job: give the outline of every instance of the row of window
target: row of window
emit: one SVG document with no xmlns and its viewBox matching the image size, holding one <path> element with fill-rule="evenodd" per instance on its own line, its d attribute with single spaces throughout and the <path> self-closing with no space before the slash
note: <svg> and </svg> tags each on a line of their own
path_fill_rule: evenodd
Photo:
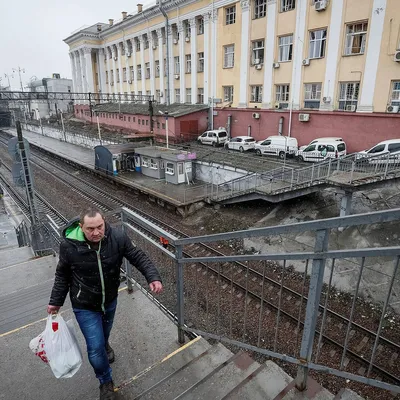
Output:
<svg viewBox="0 0 400 400">
<path fill-rule="evenodd" d="M 147 168 L 153 169 L 154 170 L 158 170 L 159 167 L 161 171 L 165 169 L 165 173 L 169 175 L 174 175 L 175 173 L 175 167 L 174 163 L 170 162 L 164 162 L 164 160 L 159 160 L 159 162 L 155 159 L 148 157 L 143 157 L 142 155 L 141 162 L 141 166 Z M 182 175 L 183 173 L 183 163 L 178 163 L 178 173 Z"/>
<path fill-rule="evenodd" d="M 341 82 L 339 88 L 338 103 L 338 109 L 345 111 L 355 111 L 358 105 L 360 82 Z M 319 109 L 321 103 L 322 83 L 306 83 L 304 86 L 304 108 L 315 109 Z M 275 101 L 280 104 L 280 108 L 284 108 L 288 107 L 290 100 L 290 84 L 285 84 L 283 85 L 275 85 Z M 393 81 L 391 86 L 390 101 L 391 105 L 400 105 L 400 81 Z M 252 85 L 250 88 L 250 102 L 258 103 L 262 103 L 262 97 L 263 87 L 260 85 Z M 233 86 L 224 86 L 223 91 L 224 101 L 233 102 L 234 88 Z"/>
</svg>

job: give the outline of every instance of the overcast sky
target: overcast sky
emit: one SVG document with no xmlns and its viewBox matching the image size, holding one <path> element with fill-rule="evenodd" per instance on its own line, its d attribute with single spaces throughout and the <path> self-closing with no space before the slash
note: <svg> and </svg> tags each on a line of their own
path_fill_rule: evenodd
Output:
<svg viewBox="0 0 400 400">
<path fill-rule="evenodd" d="M 10 82 L 13 90 L 20 90 L 20 86 L 18 72 L 13 73 L 13 69 L 23 68 L 26 72 L 21 74 L 24 87 L 34 75 L 38 78 L 51 77 L 51 73 L 60 73 L 62 77 L 71 78 L 70 61 L 68 53 L 68 46 L 62 41 L 72 32 L 85 25 L 92 25 L 98 22 L 108 23 L 108 19 L 112 18 L 116 20 L 121 18 L 121 12 L 136 13 L 138 3 L 145 4 L 144 9 L 150 5 L 155 4 L 155 0 L 134 1 L 128 0 L 63 0 L 0 0 L 0 72 L 0 86 L 8 86 L 8 81 L 4 74 L 10 75 Z"/>
</svg>

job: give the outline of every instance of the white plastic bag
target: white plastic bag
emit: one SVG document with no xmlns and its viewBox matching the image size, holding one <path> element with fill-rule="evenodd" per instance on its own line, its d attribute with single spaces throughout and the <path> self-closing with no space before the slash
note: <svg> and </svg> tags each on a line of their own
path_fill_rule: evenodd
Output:
<svg viewBox="0 0 400 400">
<path fill-rule="evenodd" d="M 45 362 L 49 364 L 56 378 L 68 378 L 73 376 L 79 369 L 82 363 L 82 357 L 80 349 L 76 339 L 72 324 L 68 321 L 69 327 L 60 314 L 48 316 L 45 330 L 37 337 L 32 340 L 29 345 L 33 352 L 41 358 Z"/>
</svg>

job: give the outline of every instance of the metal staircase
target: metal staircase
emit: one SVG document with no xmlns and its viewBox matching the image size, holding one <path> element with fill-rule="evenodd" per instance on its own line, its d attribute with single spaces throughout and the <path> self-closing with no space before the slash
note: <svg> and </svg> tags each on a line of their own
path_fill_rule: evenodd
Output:
<svg viewBox="0 0 400 400">
<path fill-rule="evenodd" d="M 315 163 L 308 167 L 297 169 L 285 166 L 263 173 L 255 173 L 216 185 L 212 185 L 208 201 L 230 203 L 254 199 L 262 199 L 272 202 L 278 202 L 318 191 L 325 187 L 331 187 L 335 186 L 345 190 L 356 190 L 361 186 L 392 179 L 400 177 L 400 157 L 388 154 L 381 156 L 368 156 L 362 157 L 358 154 L 352 154 L 340 159 L 330 159 L 319 163 Z"/>
</svg>

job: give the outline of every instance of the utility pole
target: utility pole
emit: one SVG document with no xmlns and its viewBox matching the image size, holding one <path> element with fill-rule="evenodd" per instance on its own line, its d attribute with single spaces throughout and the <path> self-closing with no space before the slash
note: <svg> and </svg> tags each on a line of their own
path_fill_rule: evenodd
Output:
<svg viewBox="0 0 400 400">
<path fill-rule="evenodd" d="M 60 111 L 61 121 L 62 125 L 62 129 L 64 137 L 65 142 L 67 142 L 66 136 L 65 125 L 64 127 L 63 113 L 61 109 Z"/>
</svg>

